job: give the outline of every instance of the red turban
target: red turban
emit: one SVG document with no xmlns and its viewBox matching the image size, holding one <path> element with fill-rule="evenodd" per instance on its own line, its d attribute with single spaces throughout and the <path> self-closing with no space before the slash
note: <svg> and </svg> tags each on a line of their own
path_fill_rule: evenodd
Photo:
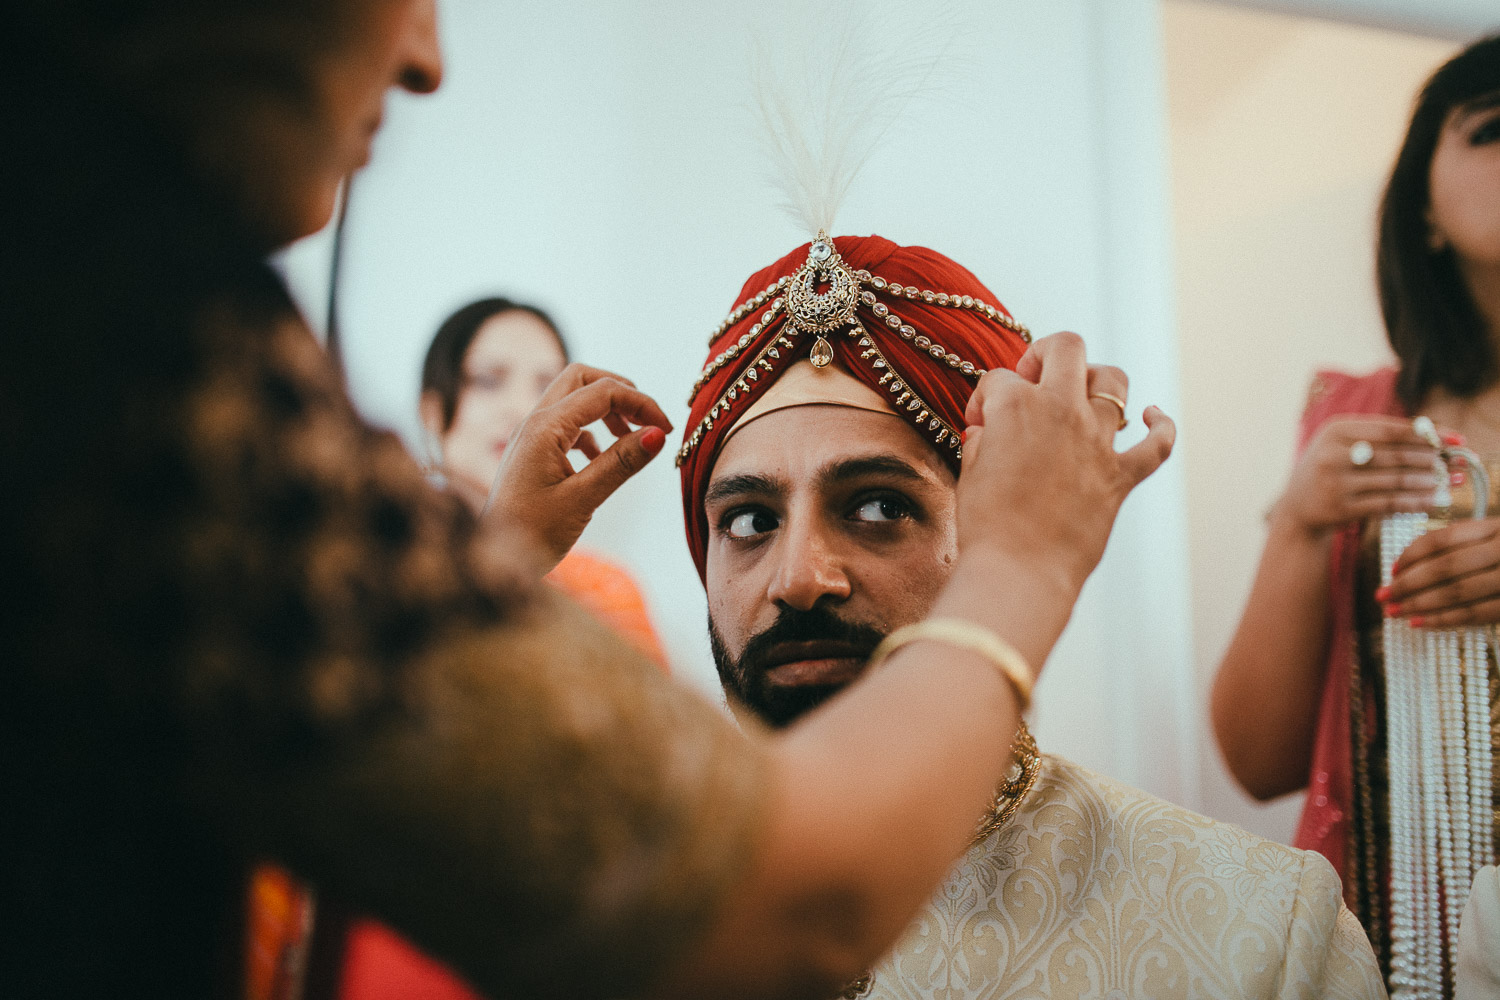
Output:
<svg viewBox="0 0 1500 1000">
<path fill-rule="evenodd" d="M 814 364 L 834 362 L 885 397 L 958 473 L 964 410 L 980 374 L 992 367 L 1014 368 L 1031 337 L 972 273 L 939 253 L 923 247 L 901 247 L 879 236 L 827 238 L 821 236 L 749 278 L 733 311 L 712 335 L 708 361 L 690 399 L 691 413 L 678 454 L 687 538 L 700 578 L 706 579 L 707 526 L 702 500 L 724 435 L 753 403 L 796 361 L 810 356 Z"/>
</svg>

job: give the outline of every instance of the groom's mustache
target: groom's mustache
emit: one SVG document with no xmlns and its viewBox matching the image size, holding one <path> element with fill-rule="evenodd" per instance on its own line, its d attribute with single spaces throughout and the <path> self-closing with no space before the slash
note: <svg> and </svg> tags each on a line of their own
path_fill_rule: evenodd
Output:
<svg viewBox="0 0 1500 1000">
<path fill-rule="evenodd" d="M 807 611 L 784 606 L 771 626 L 751 637 L 738 657 L 730 656 L 711 617 L 709 623 L 714 659 L 724 688 L 773 727 L 783 727 L 827 700 L 848 685 L 846 680 L 836 683 L 775 684 L 768 681 L 768 672 L 788 662 L 811 659 L 853 659 L 864 662 L 886 634 L 868 625 L 846 621 L 823 606 L 817 605 Z"/>
</svg>

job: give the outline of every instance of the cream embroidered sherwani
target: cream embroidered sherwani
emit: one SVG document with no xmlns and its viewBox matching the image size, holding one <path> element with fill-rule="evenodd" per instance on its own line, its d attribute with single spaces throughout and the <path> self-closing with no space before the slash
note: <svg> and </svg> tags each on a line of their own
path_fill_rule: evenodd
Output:
<svg viewBox="0 0 1500 1000">
<path fill-rule="evenodd" d="M 1338 877 L 1324 857 L 1270 842 L 1230 825 L 1209 820 L 1056 757 L 1043 756 L 1036 782 L 1011 820 L 972 846 L 890 956 L 877 966 L 867 992 L 851 989 L 851 995 L 906 1000 L 997 1000 L 1001 998 L 1200 998 L 1379 998 L 1387 996 L 1372 950 L 1357 920 L 1343 904 Z"/>
</svg>

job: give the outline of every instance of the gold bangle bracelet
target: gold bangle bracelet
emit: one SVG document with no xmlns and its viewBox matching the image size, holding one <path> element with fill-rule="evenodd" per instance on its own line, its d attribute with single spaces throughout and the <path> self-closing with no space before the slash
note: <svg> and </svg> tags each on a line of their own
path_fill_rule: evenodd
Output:
<svg viewBox="0 0 1500 1000">
<path fill-rule="evenodd" d="M 965 620 L 953 618 L 932 618 L 902 627 L 889 634 L 876 648 L 869 661 L 869 669 L 877 668 L 897 650 L 916 641 L 935 641 L 957 647 L 981 656 L 991 662 L 1014 690 L 1022 713 L 1029 708 L 1034 684 L 1034 677 L 1024 657 L 1010 644 L 988 629 Z"/>
</svg>

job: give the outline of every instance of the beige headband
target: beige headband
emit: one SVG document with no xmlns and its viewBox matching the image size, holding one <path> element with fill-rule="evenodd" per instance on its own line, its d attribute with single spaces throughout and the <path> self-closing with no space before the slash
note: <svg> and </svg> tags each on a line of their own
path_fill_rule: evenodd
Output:
<svg viewBox="0 0 1500 1000">
<path fill-rule="evenodd" d="M 832 405 L 898 416 L 885 397 L 835 364 L 818 370 L 805 358 L 786 369 L 784 373 L 744 414 L 724 435 L 720 447 L 751 422 L 778 410 L 807 405 Z"/>
</svg>

